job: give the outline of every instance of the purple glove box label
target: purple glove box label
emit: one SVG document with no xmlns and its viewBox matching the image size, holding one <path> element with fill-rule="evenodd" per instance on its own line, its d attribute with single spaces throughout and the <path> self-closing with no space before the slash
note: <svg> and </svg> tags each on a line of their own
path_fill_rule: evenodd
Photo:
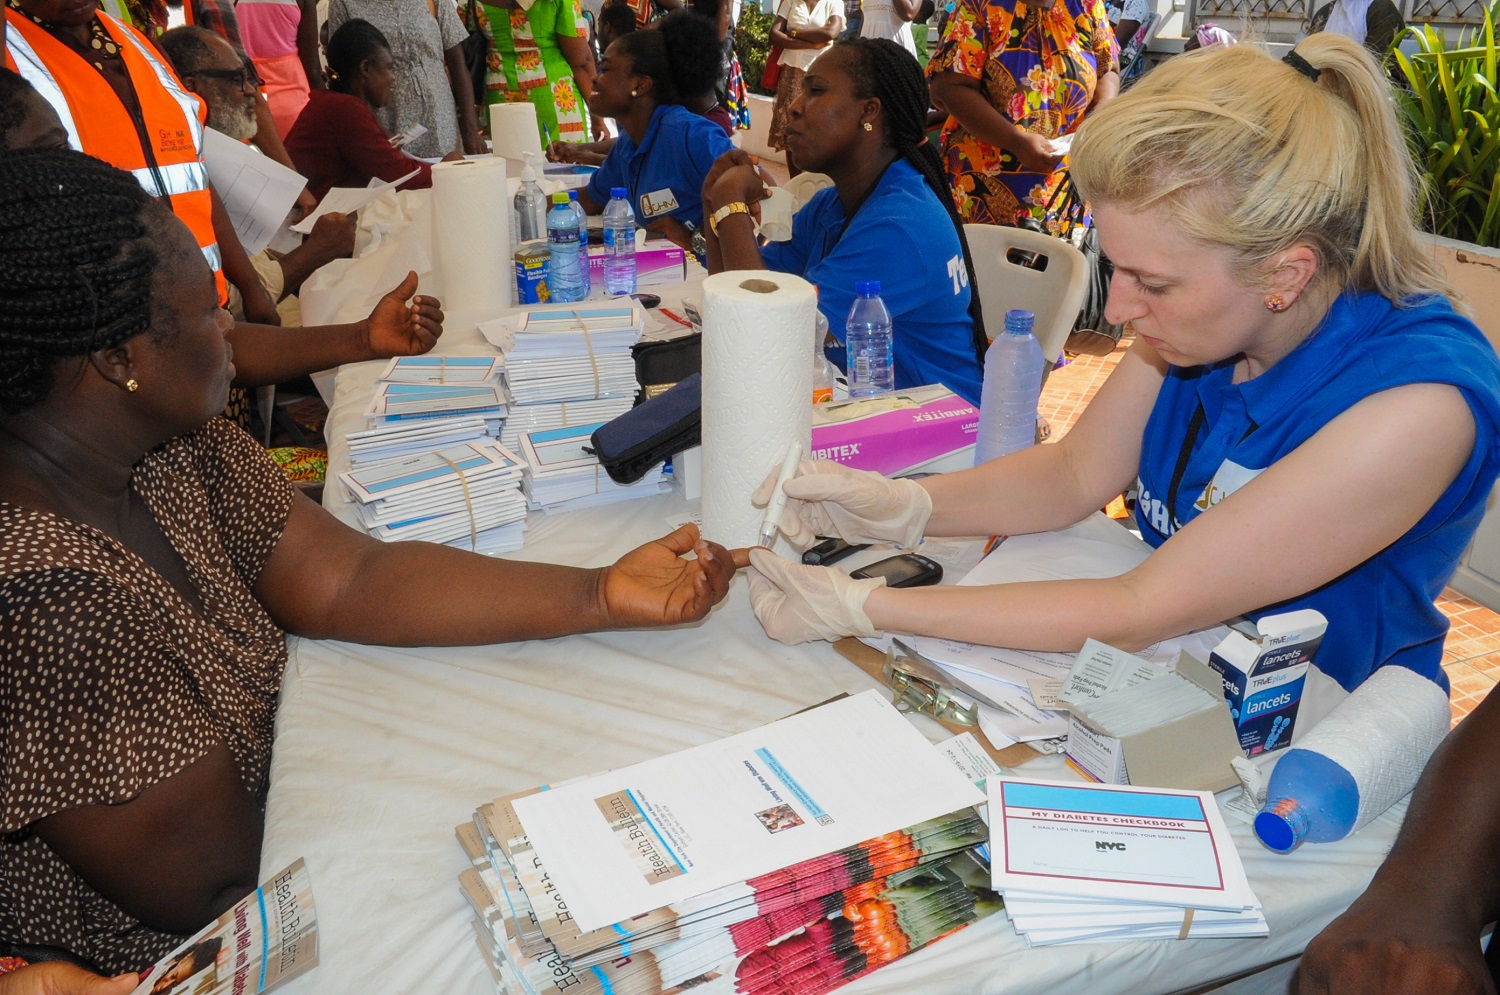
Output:
<svg viewBox="0 0 1500 995">
<path fill-rule="evenodd" d="M 980 413 L 976 407 L 942 387 L 904 391 L 816 413 L 812 433 L 810 458 L 831 460 L 851 467 L 892 475 L 907 471 L 975 444 Z M 849 415 L 846 420 L 825 421 L 840 414 Z"/>
</svg>

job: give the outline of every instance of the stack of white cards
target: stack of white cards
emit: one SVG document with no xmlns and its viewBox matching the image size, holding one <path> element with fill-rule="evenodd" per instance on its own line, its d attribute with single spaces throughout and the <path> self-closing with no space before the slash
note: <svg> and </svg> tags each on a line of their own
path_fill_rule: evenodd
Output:
<svg viewBox="0 0 1500 995">
<path fill-rule="evenodd" d="M 375 463 L 340 474 L 339 478 L 352 497 L 361 524 L 374 536 L 385 541 L 416 540 L 444 543 L 481 552 L 496 553 L 520 548 L 524 542 L 526 503 L 519 487 L 525 467 L 515 455 L 491 440 L 481 439 L 434 451 Z"/>
<path fill-rule="evenodd" d="M 586 451 L 592 434 L 603 422 L 522 433 L 520 441 L 520 452 L 528 465 L 523 486 L 530 508 L 551 511 L 563 511 L 596 506 L 657 494 L 669 488 L 670 482 L 660 466 L 638 481 L 627 485 L 617 483 L 609 477 L 595 455 Z"/>
<path fill-rule="evenodd" d="M 504 443 L 519 452 L 521 433 L 608 421 L 630 409 L 638 388 L 631 350 L 645 325 L 645 309 L 629 300 L 621 302 L 539 307 L 480 324 L 482 334 L 505 354 L 505 382 L 509 404 L 509 423 L 501 436 Z"/>
<path fill-rule="evenodd" d="M 381 456 L 368 453 L 373 448 L 378 454 L 383 432 L 390 431 L 394 449 L 402 444 L 401 436 L 415 423 L 436 424 L 463 419 L 481 418 L 485 421 L 486 434 L 498 438 L 507 410 L 507 400 L 501 380 L 503 361 L 498 357 L 421 356 L 393 358 L 377 383 L 371 404 L 365 412 L 368 425 L 375 434 L 361 433 L 366 463 Z"/>
<path fill-rule="evenodd" d="M 1250 887 L 1237 850 L 1211 793 L 1125 786 L 1034 781 L 991 776 L 987 782 L 992 843 L 992 884 L 1004 897 L 1006 914 L 1030 945 L 1268 935 L 1268 928 L 1259 902 Z"/>
</svg>

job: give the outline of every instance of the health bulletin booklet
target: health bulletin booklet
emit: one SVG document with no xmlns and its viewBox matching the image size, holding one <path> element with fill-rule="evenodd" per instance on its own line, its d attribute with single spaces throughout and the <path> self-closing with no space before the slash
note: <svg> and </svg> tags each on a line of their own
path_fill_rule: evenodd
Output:
<svg viewBox="0 0 1500 995">
<path fill-rule="evenodd" d="M 317 928 L 312 892 L 303 860 L 297 859 L 151 968 L 131 995 L 255 995 L 270 990 L 313 966 L 318 959 Z"/>
<path fill-rule="evenodd" d="M 957 770 L 877 691 L 871 690 L 728 738 L 519 798 L 513 804 L 531 845 L 559 892 L 568 896 L 571 917 L 580 931 L 595 930 L 721 888 L 982 802 L 985 796 Z"/>
</svg>

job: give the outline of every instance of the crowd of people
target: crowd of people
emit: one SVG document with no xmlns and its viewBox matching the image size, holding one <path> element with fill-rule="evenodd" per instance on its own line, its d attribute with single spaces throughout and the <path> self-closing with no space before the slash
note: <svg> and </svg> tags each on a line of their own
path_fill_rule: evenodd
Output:
<svg viewBox="0 0 1500 995">
<path fill-rule="evenodd" d="M 0 975 L 0 995 L 124 994 L 143 968 L 255 886 L 285 633 L 395 645 L 478 644 L 702 620 L 745 569 L 752 608 L 770 637 L 790 643 L 897 632 L 1040 650 L 1075 650 L 1089 637 L 1130 649 L 1227 619 L 1311 607 L 1333 620 L 1380 615 L 1381 625 L 1330 625 L 1318 666 L 1347 692 L 1384 666 L 1403 666 L 1445 687 L 1438 595 L 1476 529 L 1500 469 L 1500 360 L 1452 295 L 1416 225 L 1421 195 L 1378 56 L 1390 46 L 1383 0 L 1333 11 L 1284 60 L 1213 35 L 1120 93 L 1118 51 L 1151 13 L 1125 2 L 1112 25 L 1102 0 L 955 0 L 925 70 L 910 34 L 921 3 L 865 0 L 852 19 L 842 0 L 784 0 L 770 32 L 781 51 L 769 145 L 832 182 L 797 211 L 788 242 L 763 242 L 755 226 L 770 185 L 758 159 L 733 146 L 746 104 L 732 45 L 736 11 L 727 1 L 606 3 L 594 39 L 577 0 L 495 0 L 467 25 L 452 0 L 331 0 L 321 42 L 314 3 L 240 0 L 238 27 L 208 0 L 185 27 L 126 23 L 84 1 L 6 0 L 0 103 L 0 955 L 37 962 Z M 353 220 L 328 214 L 298 250 L 246 255 L 203 166 L 206 127 L 294 165 L 309 181 L 303 212 L 331 188 L 404 178 L 407 189 L 431 185 L 431 162 L 483 151 L 482 117 L 463 43 L 477 29 L 489 40 L 488 101 L 530 101 L 552 158 L 598 165 L 578 203 L 595 214 L 624 186 L 643 225 L 695 253 L 709 271 L 774 269 L 810 280 L 837 335 L 859 280 L 878 279 L 893 319 L 897 387 L 941 383 L 978 405 L 987 334 L 964 224 L 1048 224 L 1065 167 L 1115 268 L 1105 317 L 1134 329 L 1133 344 L 1065 439 L 921 482 L 806 461 L 788 483 L 782 530 L 799 547 L 823 537 L 914 546 L 925 536 L 1018 535 L 1068 526 L 1134 486 L 1137 523 L 1153 554 L 1116 579 L 900 590 L 757 550 L 725 550 L 686 526 L 597 570 L 495 559 L 421 543 L 382 544 L 342 525 L 306 498 L 225 413 L 234 392 L 369 358 L 422 354 L 442 335 L 443 310 L 410 273 L 358 323 L 301 329 L 277 311 L 314 270 L 353 250 Z M 1477 935 L 1500 911 L 1492 857 L 1500 800 L 1466 761 L 1500 737 L 1500 699 L 1486 703 L 1434 759 L 1396 848 L 1366 895 L 1308 949 L 1298 992 L 1493 991 Z"/>
</svg>

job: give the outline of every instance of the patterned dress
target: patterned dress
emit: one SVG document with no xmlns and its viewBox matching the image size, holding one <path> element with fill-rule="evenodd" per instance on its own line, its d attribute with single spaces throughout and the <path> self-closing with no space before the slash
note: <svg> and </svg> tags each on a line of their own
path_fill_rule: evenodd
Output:
<svg viewBox="0 0 1500 995">
<path fill-rule="evenodd" d="M 591 140 L 586 106 L 575 84 L 572 69 L 557 44 L 558 36 L 587 39 L 588 29 L 578 0 L 537 0 L 526 10 L 481 4 L 491 42 L 486 98 L 490 104 L 530 100 L 536 108 L 543 147 L 550 141 L 586 142 Z"/>
<path fill-rule="evenodd" d="M 944 70 L 977 79 L 993 108 L 1025 131 L 1051 138 L 1070 134 L 1078 128 L 1093 97 L 1099 76 L 1118 68 L 1118 48 L 1101 0 L 1055 0 L 1051 7 L 1031 6 L 1021 0 L 958 0 L 928 69 L 929 77 Z M 1061 178 L 1062 168 L 1049 175 L 1024 170 L 1015 155 L 975 138 L 951 116 L 942 130 L 941 149 L 959 215 L 967 223 L 1014 224 L 1027 217 L 1055 224 L 1055 219 L 1046 218 L 1046 206 Z"/>
</svg>

